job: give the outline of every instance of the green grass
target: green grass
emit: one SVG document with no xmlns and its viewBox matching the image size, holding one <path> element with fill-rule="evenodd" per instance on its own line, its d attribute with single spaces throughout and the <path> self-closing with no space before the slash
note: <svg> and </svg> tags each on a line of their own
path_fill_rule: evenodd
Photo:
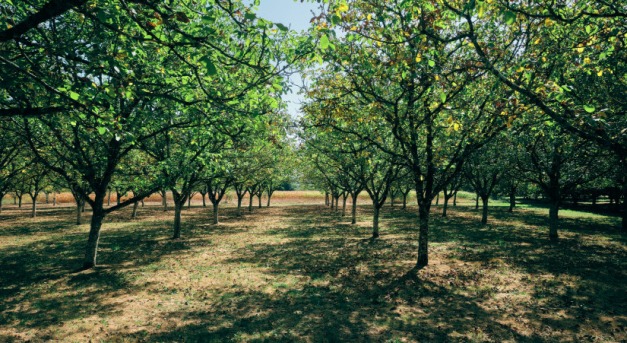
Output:
<svg viewBox="0 0 627 343">
<path fill-rule="evenodd" d="M 545 209 L 520 205 L 513 214 L 502 206 L 492 206 L 488 226 L 479 225 L 480 211 L 475 211 L 470 201 L 449 209 L 449 218 L 440 217 L 441 206 L 434 207 L 431 222 L 430 266 L 417 272 L 411 271 L 416 259 L 416 208 L 383 207 L 380 240 L 370 241 L 370 206 L 359 207 L 357 226 L 323 206 L 280 206 L 258 209 L 238 219 L 232 207 L 223 208 L 220 225 L 208 225 L 210 208 L 195 207 L 183 213 L 184 227 L 182 240 L 169 240 L 172 211 L 165 213 L 156 208 L 140 209 L 139 220 L 129 221 L 130 209 L 109 216 L 103 229 L 99 257 L 100 266 L 94 270 L 78 272 L 88 226 L 75 226 L 73 209 L 42 209 L 40 217 L 32 220 L 19 211 L 5 211 L 0 217 L 0 263 L 3 273 L 0 284 L 0 341 L 103 341 L 150 342 L 183 341 L 195 342 L 356 341 L 407 342 L 411 341 L 496 342 L 620 342 L 627 339 L 627 298 L 625 292 L 627 257 L 625 238 L 618 231 L 619 218 L 563 210 L 559 244 L 549 243 Z"/>
</svg>

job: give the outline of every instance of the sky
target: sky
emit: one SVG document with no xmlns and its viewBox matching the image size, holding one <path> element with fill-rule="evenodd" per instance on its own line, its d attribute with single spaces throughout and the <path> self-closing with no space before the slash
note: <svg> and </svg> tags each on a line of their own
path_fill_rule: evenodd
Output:
<svg viewBox="0 0 627 343">
<path fill-rule="evenodd" d="M 259 8 L 256 16 L 264 18 L 273 22 L 280 23 L 296 31 L 301 31 L 305 30 L 309 27 L 311 18 L 319 12 L 317 3 L 305 2 L 298 0 L 261 0 Z M 288 112 L 293 118 L 297 118 L 301 116 L 299 111 L 300 105 L 304 98 L 297 94 L 298 90 L 296 87 L 292 87 L 291 93 L 284 95 L 283 100 L 288 104 Z M 298 84 L 302 83 L 300 76 L 294 74 L 289 81 Z"/>
</svg>

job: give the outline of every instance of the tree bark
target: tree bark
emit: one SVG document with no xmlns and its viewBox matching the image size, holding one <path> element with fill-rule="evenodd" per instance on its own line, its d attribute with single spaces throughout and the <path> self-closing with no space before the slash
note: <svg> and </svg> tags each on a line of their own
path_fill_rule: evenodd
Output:
<svg viewBox="0 0 627 343">
<path fill-rule="evenodd" d="M 488 207 L 489 197 L 487 196 L 481 196 L 482 202 L 482 216 L 481 223 L 482 225 L 486 225 L 487 224 L 488 214 Z"/>
<path fill-rule="evenodd" d="M 173 234 L 173 239 L 179 239 L 181 235 L 181 214 L 184 203 L 184 199 L 183 201 L 178 201 L 175 199 L 174 213 Z"/>
<path fill-rule="evenodd" d="M 275 191 L 270 192 L 269 190 L 267 193 L 268 196 L 267 201 L 267 207 L 270 207 L 271 203 L 271 198 L 274 192 Z"/>
<path fill-rule="evenodd" d="M 356 224 L 356 213 L 357 203 L 358 193 L 356 194 L 351 194 L 352 200 L 352 215 L 351 224 Z"/>
<path fill-rule="evenodd" d="M 372 238 L 375 239 L 379 237 L 379 222 L 380 208 L 375 204 L 374 203 L 373 219 L 373 223 Z"/>
<path fill-rule="evenodd" d="M 454 194 L 453 201 L 453 205 L 454 207 L 457 206 L 457 191 L 455 191 Z"/>
<path fill-rule="evenodd" d="M 103 220 L 106 214 L 103 209 L 104 192 L 103 194 L 96 194 L 95 204 L 94 204 L 90 226 L 90 230 L 84 258 L 83 269 L 89 269 L 96 266 L 97 258 L 97 252 L 101 228 Z"/>
<path fill-rule="evenodd" d="M 258 208 L 262 208 L 262 194 L 258 194 L 257 196 L 258 200 Z"/>
<path fill-rule="evenodd" d="M 56 206 L 57 203 L 56 190 L 53 194 L 53 206 Z"/>
<path fill-rule="evenodd" d="M 407 205 L 407 197 L 408 193 L 403 193 L 403 196 L 402 209 L 405 210 Z"/>
<path fill-rule="evenodd" d="M 439 192 L 436 196 L 436 204 L 434 205 L 438 206 L 439 204 Z"/>
<path fill-rule="evenodd" d="M 475 202 L 476 200 L 475 206 L 475 210 L 478 210 L 479 208 L 479 195 L 476 195 Z"/>
<path fill-rule="evenodd" d="M 191 207 L 191 200 L 192 197 L 191 194 L 188 198 L 187 202 L 188 204 L 187 208 L 190 209 Z"/>
<path fill-rule="evenodd" d="M 36 217 L 37 205 L 37 195 L 33 196 L 31 196 L 32 201 L 31 218 L 35 218 Z"/>
<path fill-rule="evenodd" d="M 451 197 L 447 197 L 445 193 L 444 200 L 442 213 L 442 217 L 447 217 L 447 214 L 448 202 L 450 198 Z"/>
<path fill-rule="evenodd" d="M 243 194 L 241 195 L 237 194 L 237 216 L 240 217 L 241 215 L 241 207 L 243 199 Z"/>
<path fill-rule="evenodd" d="M 167 193 L 165 190 L 162 194 L 162 203 L 164 213 L 166 210 L 167 212 Z"/>
<path fill-rule="evenodd" d="M 418 249 L 418 256 L 417 261 L 416 268 L 420 269 L 428 265 L 428 245 L 429 223 L 429 215 L 430 205 L 427 200 L 423 203 L 419 203 L 419 226 Z"/>
<path fill-rule="evenodd" d="M 558 215 L 559 209 L 559 201 L 555 200 L 556 199 L 551 199 L 549 214 L 549 237 L 552 242 L 556 242 L 558 239 L 558 231 L 559 219 Z"/>
<path fill-rule="evenodd" d="M 134 219 L 137 217 L 137 211 L 139 204 L 139 202 L 135 202 L 133 205 L 132 213 L 131 218 Z"/>
<path fill-rule="evenodd" d="M 219 204 L 217 203 L 213 203 L 213 224 L 219 224 L 218 212 L 219 208 Z"/>
<path fill-rule="evenodd" d="M 516 205 L 516 199 L 515 197 L 516 193 L 516 189 L 514 188 L 512 189 L 510 189 L 509 198 L 509 205 L 508 212 L 513 212 L 513 210 Z"/>
<path fill-rule="evenodd" d="M 249 190 L 249 202 L 248 211 L 251 212 L 252 212 L 253 206 L 254 195 L 252 191 L 251 193 Z"/>
<path fill-rule="evenodd" d="M 76 225 L 81 225 L 82 223 L 82 208 L 83 206 L 81 202 L 79 201 L 77 201 L 76 206 Z"/>
<path fill-rule="evenodd" d="M 202 206 L 205 207 L 206 207 L 206 193 L 201 193 L 202 199 Z"/>
<path fill-rule="evenodd" d="M 22 199 L 23 195 L 19 195 L 18 198 L 18 208 L 21 208 L 22 206 Z"/>
<path fill-rule="evenodd" d="M 107 193 L 107 206 L 110 206 L 111 197 L 111 193 L 110 189 Z"/>
<path fill-rule="evenodd" d="M 347 198 L 346 194 L 343 194 L 343 202 L 342 213 L 342 217 L 345 217 L 346 213 L 346 206 Z"/>
</svg>

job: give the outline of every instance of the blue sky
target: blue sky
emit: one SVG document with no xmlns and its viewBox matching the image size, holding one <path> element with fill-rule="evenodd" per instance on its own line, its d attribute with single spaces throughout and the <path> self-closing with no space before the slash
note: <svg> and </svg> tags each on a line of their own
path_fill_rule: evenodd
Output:
<svg viewBox="0 0 627 343">
<path fill-rule="evenodd" d="M 300 0 L 261 0 L 259 8 L 257 12 L 257 16 L 267 19 L 271 21 L 283 24 L 296 31 L 300 31 L 305 30 L 309 27 L 311 18 L 315 15 L 311 13 L 319 13 L 319 4 L 305 1 L 301 3 Z M 299 90 L 292 86 L 292 92 L 283 96 L 283 100 L 287 102 L 288 106 L 288 111 L 292 117 L 299 117 L 299 112 L 300 103 L 303 99 L 303 97 L 295 93 Z M 291 81 L 298 84 L 301 83 L 300 77 L 296 75 L 292 77 Z"/>
</svg>

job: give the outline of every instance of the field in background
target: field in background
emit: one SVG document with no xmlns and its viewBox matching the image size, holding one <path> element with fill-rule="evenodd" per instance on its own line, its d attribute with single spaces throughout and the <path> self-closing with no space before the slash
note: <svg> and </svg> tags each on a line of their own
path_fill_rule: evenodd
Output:
<svg viewBox="0 0 627 343">
<path fill-rule="evenodd" d="M 72 207 L 42 207 L 39 217 L 32 220 L 22 211 L 10 207 L 0 215 L 0 341 L 140 341 L 144 342 L 277 341 L 370 341 L 393 342 L 434 341 L 482 342 L 619 342 L 627 340 L 627 297 L 625 290 L 627 259 L 626 238 L 618 233 L 619 218 L 572 211 L 563 212 L 561 240 L 556 246 L 547 241 L 547 209 L 521 206 L 511 215 L 498 203 L 492 208 L 488 226 L 481 227 L 472 197 L 460 197 L 458 207 L 449 207 L 449 218 L 438 216 L 442 206 L 433 206 L 430 265 L 416 275 L 408 273 L 416 260 L 416 208 L 383 207 L 380 240 L 370 241 L 371 207 L 359 206 L 357 226 L 350 225 L 348 219 L 322 205 L 325 196 L 318 192 L 276 192 L 271 208 L 257 208 L 238 219 L 232 203 L 221 211 L 221 225 L 209 225 L 210 211 L 199 206 L 199 197 L 192 208 L 183 212 L 182 240 L 170 240 L 173 211 L 163 212 L 158 206 L 160 199 L 140 210 L 138 219 L 130 220 L 130 207 L 106 217 L 98 255 L 101 265 L 94 270 L 74 272 L 81 264 L 89 224 L 75 226 Z M 368 198 L 360 198 L 360 204 L 369 204 Z"/>
</svg>

